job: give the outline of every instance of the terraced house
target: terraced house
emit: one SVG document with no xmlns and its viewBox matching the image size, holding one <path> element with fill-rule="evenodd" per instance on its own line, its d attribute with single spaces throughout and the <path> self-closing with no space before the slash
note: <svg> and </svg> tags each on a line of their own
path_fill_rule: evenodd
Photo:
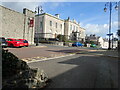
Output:
<svg viewBox="0 0 120 90">
<path fill-rule="evenodd" d="M 35 24 L 35 38 L 42 38 L 46 39 L 50 38 L 54 38 L 58 37 L 56 36 L 60 34 L 62 35 L 65 35 L 67 39 L 72 40 L 76 40 L 84 42 L 85 40 L 85 29 L 81 27 L 80 28 L 80 24 L 74 20 L 70 20 L 69 16 L 68 19 L 64 20 L 59 18 L 61 17 L 60 16 L 59 14 L 55 14 L 55 16 L 52 15 L 47 13 L 41 13 L 43 14 L 36 15 L 35 20 L 36 21 Z"/>
</svg>

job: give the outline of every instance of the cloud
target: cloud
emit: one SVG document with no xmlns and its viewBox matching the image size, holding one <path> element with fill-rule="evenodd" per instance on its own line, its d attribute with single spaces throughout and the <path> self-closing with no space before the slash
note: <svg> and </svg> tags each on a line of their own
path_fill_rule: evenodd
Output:
<svg viewBox="0 0 120 90">
<path fill-rule="evenodd" d="M 83 26 L 86 30 L 86 34 L 90 35 L 91 34 L 97 34 L 95 35 L 100 36 L 105 37 L 106 35 L 107 33 L 108 35 L 109 25 L 107 24 L 86 24 L 86 25 L 82 23 L 80 24 L 82 28 Z M 118 23 L 119 22 L 115 21 L 112 23 L 112 27 L 111 32 L 114 33 L 115 36 L 118 28 Z"/>
</svg>

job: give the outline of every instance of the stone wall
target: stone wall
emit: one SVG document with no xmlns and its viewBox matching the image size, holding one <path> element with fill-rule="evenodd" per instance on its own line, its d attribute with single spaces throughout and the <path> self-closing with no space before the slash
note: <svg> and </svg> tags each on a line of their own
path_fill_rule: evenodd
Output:
<svg viewBox="0 0 120 90">
<path fill-rule="evenodd" d="M 27 9 L 23 9 L 25 10 L 23 12 L 25 13 L 21 13 L 10 9 L 3 6 L 0 6 L 0 11 L 2 12 L 0 20 L 1 21 L 0 23 L 2 26 L 1 30 L 0 31 L 3 31 L 1 32 L 0 33 L 0 37 L 11 38 L 23 39 L 27 39 L 31 45 L 32 44 L 34 43 L 34 27 L 29 27 L 30 18 L 33 18 L 34 20 L 35 16 L 34 12 L 31 11 Z"/>
</svg>

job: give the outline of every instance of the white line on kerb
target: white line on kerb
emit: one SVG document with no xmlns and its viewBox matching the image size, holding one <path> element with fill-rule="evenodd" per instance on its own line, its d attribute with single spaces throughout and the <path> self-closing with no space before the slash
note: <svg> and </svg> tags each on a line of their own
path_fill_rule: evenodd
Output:
<svg viewBox="0 0 120 90">
<path fill-rule="evenodd" d="M 68 55 L 62 56 L 50 58 L 47 58 L 34 61 L 26 62 L 29 63 L 38 62 L 47 61 L 51 59 L 62 58 L 63 57 L 72 56 L 76 54 L 70 54 Z"/>
</svg>

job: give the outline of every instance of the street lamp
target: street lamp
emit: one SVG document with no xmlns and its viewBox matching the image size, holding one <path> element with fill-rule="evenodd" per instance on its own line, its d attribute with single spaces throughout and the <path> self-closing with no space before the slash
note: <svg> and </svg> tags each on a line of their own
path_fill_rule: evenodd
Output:
<svg viewBox="0 0 120 90">
<path fill-rule="evenodd" d="M 112 34 L 111 31 L 111 14 L 112 8 L 115 4 L 115 9 L 118 10 L 118 3 L 116 2 L 107 2 L 105 5 L 104 11 L 106 12 L 107 11 L 107 7 L 109 7 L 110 12 L 109 23 L 109 34 L 107 34 L 109 37 L 109 43 L 108 50 L 112 49 L 111 48 L 111 43 L 110 38 Z"/>
<path fill-rule="evenodd" d="M 43 12 L 42 6 L 39 6 L 35 8 L 35 13 L 38 13 L 35 15 L 38 15 Z M 38 46 L 39 40 L 39 35 L 38 28 L 40 27 L 37 27 L 37 33 L 36 31 L 37 39 L 36 46 Z M 39 17 L 38 16 L 38 18 L 39 18 Z M 37 23 L 38 23 L 38 22 L 37 21 Z"/>
</svg>

